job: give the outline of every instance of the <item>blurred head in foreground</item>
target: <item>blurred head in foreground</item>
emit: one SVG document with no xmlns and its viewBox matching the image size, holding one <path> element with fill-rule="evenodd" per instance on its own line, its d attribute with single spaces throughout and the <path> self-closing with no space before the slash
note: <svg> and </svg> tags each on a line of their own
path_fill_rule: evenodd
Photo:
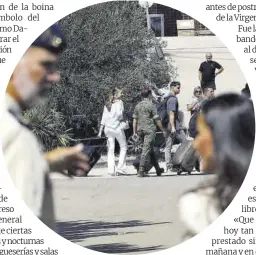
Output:
<svg viewBox="0 0 256 255">
<path fill-rule="evenodd" d="M 198 120 L 198 135 L 194 141 L 194 145 L 201 158 L 202 168 L 206 171 L 211 170 L 216 174 L 206 178 L 203 184 L 183 194 L 179 201 L 180 217 L 183 222 L 186 226 L 186 235 L 182 238 L 187 239 L 199 233 L 216 220 L 229 205 L 235 197 L 243 182 L 247 173 L 250 163 L 254 146 L 255 130 L 255 119 L 252 101 L 244 96 L 236 94 L 225 94 L 208 101 L 204 106 Z"/>
<path fill-rule="evenodd" d="M 242 95 L 247 96 L 249 98 L 251 98 L 251 94 L 250 89 L 248 83 L 246 83 L 245 88 L 244 87 L 241 91 Z"/>
<path fill-rule="evenodd" d="M 60 77 L 56 68 L 58 61 L 59 54 L 62 52 L 66 45 L 64 38 L 58 25 L 54 24 L 38 37 L 27 50 L 18 63 L 10 79 L 7 89 L 7 93 L 17 101 L 23 109 L 25 109 L 33 104 L 40 102 L 40 99 L 44 99 L 52 85 L 54 83 L 58 82 Z"/>
<path fill-rule="evenodd" d="M 232 200 L 243 182 L 249 167 L 253 151 L 255 134 L 255 119 L 253 105 L 249 99 L 243 96 L 235 94 L 226 94 L 217 97 L 207 102 L 204 106 L 197 122 L 198 134 L 194 142 L 194 146 L 201 157 L 201 163 L 203 171 L 212 171 L 217 174 L 218 180 L 216 184 L 216 188 L 218 196 L 221 200 L 221 209 L 225 209 Z"/>
</svg>

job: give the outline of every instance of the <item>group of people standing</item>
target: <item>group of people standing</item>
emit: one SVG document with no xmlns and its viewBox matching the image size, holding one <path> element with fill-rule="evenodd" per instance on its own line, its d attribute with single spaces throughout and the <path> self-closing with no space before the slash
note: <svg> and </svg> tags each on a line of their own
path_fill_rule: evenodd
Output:
<svg viewBox="0 0 256 255">
<path fill-rule="evenodd" d="M 60 77 L 56 68 L 58 59 L 60 54 L 66 46 L 65 39 L 58 25 L 53 25 L 34 41 L 24 54 L 12 74 L 7 87 L 0 126 L 0 136 L 6 167 L 15 187 L 19 190 L 20 196 L 34 213 L 38 217 L 50 228 L 55 229 L 53 199 L 49 172 L 58 172 L 65 174 L 66 170 L 82 175 L 89 170 L 88 159 L 84 153 L 82 144 L 72 147 L 58 148 L 48 152 L 44 153 L 39 142 L 22 117 L 22 111 L 27 109 L 44 99 L 49 88 L 58 81 Z M 181 198 L 180 203 L 181 216 L 186 224 L 190 236 L 197 234 L 216 219 L 228 206 L 236 195 L 246 176 L 250 163 L 254 145 L 255 133 L 255 118 L 252 100 L 248 99 L 249 89 L 248 84 L 242 95 L 231 93 L 213 98 L 215 87 L 201 86 L 194 90 L 195 101 L 187 106 L 192 115 L 200 108 L 200 113 L 197 119 L 198 133 L 194 141 L 194 145 L 201 158 L 203 170 L 210 170 L 216 173 L 215 178 L 213 182 L 188 192 Z M 145 165 L 146 159 L 151 152 L 157 126 L 163 133 L 166 140 L 166 157 L 167 167 L 171 170 L 172 166 L 170 152 L 174 139 L 184 140 L 185 136 L 179 121 L 178 114 L 179 107 L 177 96 L 180 92 L 181 86 L 180 82 L 172 82 L 170 86 L 170 94 L 165 102 L 168 119 L 167 123 L 162 123 L 160 116 L 152 100 L 152 91 L 148 88 L 143 88 L 141 92 L 141 102 L 136 105 L 133 116 L 133 135 L 141 137 L 144 141 L 138 176 L 146 176 Z M 126 124 L 123 120 L 123 113 L 122 90 L 114 89 L 104 107 L 99 136 L 102 136 L 103 128 L 108 139 L 108 171 L 112 174 L 116 172 L 124 173 L 126 167 L 125 162 L 127 146 L 124 130 Z M 115 138 L 119 142 L 121 150 L 117 170 L 115 166 L 114 147 Z M 206 85 L 202 68 L 202 84 Z M 162 169 L 156 168 L 159 174 Z M 206 100 L 202 100 L 201 92 Z"/>
<path fill-rule="evenodd" d="M 179 104 L 177 96 L 181 90 L 181 84 L 177 80 L 170 83 L 170 93 L 163 100 L 162 104 L 164 103 L 165 118 L 162 117 L 158 110 L 158 103 L 153 98 L 151 89 L 147 87 L 142 88 L 141 95 L 142 101 L 137 104 L 134 110 L 133 117 L 133 136 L 135 139 L 139 137 L 143 144 L 143 148 L 141 154 L 138 176 L 143 177 L 147 175 L 145 168 L 145 164 L 149 161 L 148 157 L 153 157 L 154 166 L 156 170 L 157 175 L 161 175 L 163 169 L 159 167 L 153 148 L 157 128 L 162 131 L 165 138 L 165 151 L 166 171 L 174 171 L 172 161 L 172 157 L 171 153 L 174 142 L 181 143 L 186 139 L 186 135 L 184 131 L 183 126 L 179 118 Z M 127 149 L 126 137 L 122 127 L 124 110 L 122 99 L 122 92 L 119 88 L 114 88 L 104 107 L 100 129 L 98 136 L 102 137 L 103 128 L 108 139 L 108 173 L 112 176 L 126 174 L 126 166 L 125 162 Z M 206 53 L 206 61 L 201 64 L 199 68 L 199 79 L 202 86 L 197 86 L 194 90 L 192 102 L 187 105 L 187 110 L 191 112 L 191 116 L 198 113 L 203 103 L 214 97 L 214 92 L 216 88 L 215 81 L 215 77 L 224 70 L 222 66 L 216 62 L 212 60 L 212 53 Z M 120 146 L 120 155 L 117 167 L 115 165 L 115 138 Z"/>
</svg>

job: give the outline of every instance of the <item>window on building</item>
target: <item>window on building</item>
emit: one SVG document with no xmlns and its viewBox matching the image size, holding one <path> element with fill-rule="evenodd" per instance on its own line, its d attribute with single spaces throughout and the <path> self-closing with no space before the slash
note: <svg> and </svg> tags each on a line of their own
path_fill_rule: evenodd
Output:
<svg viewBox="0 0 256 255">
<path fill-rule="evenodd" d="M 151 27 L 151 28 L 154 32 L 156 37 L 160 37 L 164 36 L 164 14 L 149 14 L 150 21 Z"/>
<path fill-rule="evenodd" d="M 195 31 L 197 31 L 197 34 L 200 35 L 213 35 L 213 33 L 205 26 L 196 20 L 194 18 L 195 26 Z M 192 18 L 186 14 L 185 13 L 181 13 L 182 15 L 182 19 L 185 20 L 194 19 Z"/>
</svg>

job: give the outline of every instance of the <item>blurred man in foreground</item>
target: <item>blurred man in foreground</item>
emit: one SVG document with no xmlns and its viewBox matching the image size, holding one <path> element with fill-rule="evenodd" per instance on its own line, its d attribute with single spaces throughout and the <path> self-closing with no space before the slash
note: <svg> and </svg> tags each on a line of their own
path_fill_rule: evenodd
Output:
<svg viewBox="0 0 256 255">
<path fill-rule="evenodd" d="M 57 25 L 53 25 L 40 36 L 35 41 L 27 50 L 17 65 L 11 77 L 6 90 L 4 111 L 2 119 L 0 123 L 0 137 L 6 165 L 9 173 L 14 184 L 20 193 L 21 197 L 28 206 L 45 224 L 54 230 L 54 215 L 51 183 L 49 177 L 49 171 L 61 172 L 65 170 L 82 174 L 88 169 L 88 158 L 82 153 L 83 145 L 79 145 L 71 148 L 58 148 L 45 154 L 41 151 L 41 147 L 33 133 L 28 128 L 22 117 L 22 111 L 42 101 L 46 95 L 52 84 L 57 82 L 60 77 L 56 69 L 59 55 L 65 47 L 65 41 L 60 29 Z"/>
</svg>

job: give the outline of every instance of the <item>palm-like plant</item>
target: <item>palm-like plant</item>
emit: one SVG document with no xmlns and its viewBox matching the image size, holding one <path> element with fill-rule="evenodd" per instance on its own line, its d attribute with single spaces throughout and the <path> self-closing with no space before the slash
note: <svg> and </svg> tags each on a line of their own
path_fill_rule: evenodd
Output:
<svg viewBox="0 0 256 255">
<path fill-rule="evenodd" d="M 56 111 L 54 107 L 48 103 L 47 104 L 38 106 L 24 112 L 24 118 L 32 124 L 30 125 L 32 130 L 42 144 L 45 150 L 49 150 L 55 147 L 60 146 L 65 146 L 69 145 L 71 138 L 70 130 L 66 130 L 65 122 L 66 122 L 64 115 L 61 113 Z"/>
</svg>

